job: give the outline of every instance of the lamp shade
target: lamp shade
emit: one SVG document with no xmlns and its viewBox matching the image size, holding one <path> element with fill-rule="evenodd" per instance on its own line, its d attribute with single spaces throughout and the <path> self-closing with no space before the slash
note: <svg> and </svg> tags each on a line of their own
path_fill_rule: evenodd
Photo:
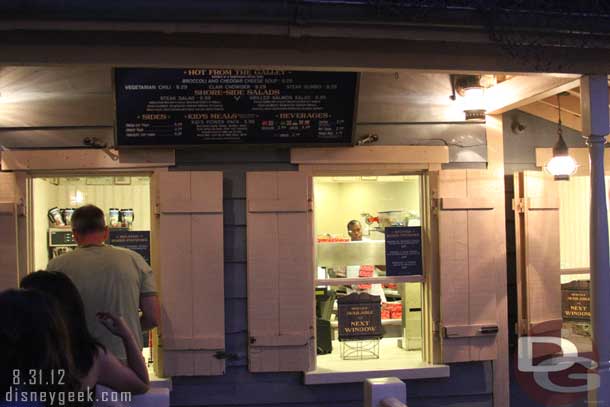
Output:
<svg viewBox="0 0 610 407">
<path fill-rule="evenodd" d="M 546 168 L 549 173 L 554 176 L 555 180 L 569 180 L 569 177 L 575 173 L 578 167 L 576 161 L 569 155 L 567 146 L 561 134 L 559 134 L 559 137 L 553 149 L 553 156 L 547 165 Z"/>
</svg>

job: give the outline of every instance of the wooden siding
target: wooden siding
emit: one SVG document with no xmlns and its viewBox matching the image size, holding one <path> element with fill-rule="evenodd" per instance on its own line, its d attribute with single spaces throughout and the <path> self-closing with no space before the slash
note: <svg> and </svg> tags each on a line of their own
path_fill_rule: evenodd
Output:
<svg viewBox="0 0 610 407">
<path fill-rule="evenodd" d="M 210 152 L 200 151 L 177 152 L 176 159 L 180 170 L 200 170 L 223 171 L 224 196 L 225 298 L 225 328 L 226 352 L 233 354 L 235 359 L 227 361 L 225 375 L 216 377 L 174 377 L 171 404 L 175 406 L 226 406 L 230 405 L 251 406 L 334 407 L 362 407 L 362 383 L 305 386 L 301 373 L 249 373 L 247 365 L 247 334 L 246 217 L 245 181 L 247 171 L 288 171 L 298 169 L 289 163 L 289 151 L 267 151 L 262 149 L 257 151 Z M 407 381 L 409 407 L 458 406 L 492 407 L 492 366 L 490 362 L 452 363 L 451 377 L 442 379 Z"/>
</svg>

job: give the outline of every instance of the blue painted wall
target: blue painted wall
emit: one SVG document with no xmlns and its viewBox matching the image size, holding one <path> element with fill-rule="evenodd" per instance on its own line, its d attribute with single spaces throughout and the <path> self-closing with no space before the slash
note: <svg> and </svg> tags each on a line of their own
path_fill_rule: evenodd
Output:
<svg viewBox="0 0 610 407">
<path fill-rule="evenodd" d="M 172 406 L 222 406 L 229 405 L 252 406 L 362 407 L 363 391 L 362 383 L 304 386 L 301 373 L 250 374 L 247 368 L 247 307 L 246 264 L 246 224 L 245 175 L 247 171 L 284 170 L 297 170 L 289 161 L 289 151 L 257 147 L 238 150 L 194 150 L 177 152 L 177 170 L 215 170 L 224 172 L 224 204 L 226 331 L 226 351 L 238 355 L 238 360 L 227 362 L 226 375 L 216 377 L 173 377 Z M 488 363 L 467 363 L 451 365 L 451 378 L 428 380 L 407 381 L 409 407 L 446 406 L 483 407 L 492 406 L 492 365 Z"/>
</svg>

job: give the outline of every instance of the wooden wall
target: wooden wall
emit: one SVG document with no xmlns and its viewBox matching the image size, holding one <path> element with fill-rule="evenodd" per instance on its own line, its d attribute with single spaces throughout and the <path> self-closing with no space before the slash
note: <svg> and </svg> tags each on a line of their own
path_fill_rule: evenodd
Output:
<svg viewBox="0 0 610 407">
<path fill-rule="evenodd" d="M 179 170 L 206 170 L 223 171 L 224 177 L 225 314 L 226 351 L 237 356 L 237 360 L 227 361 L 226 375 L 215 377 L 173 377 L 172 406 L 215 406 L 234 405 L 263 406 L 360 407 L 362 403 L 362 383 L 304 386 L 301 373 L 249 373 L 247 367 L 247 331 L 246 224 L 245 175 L 247 171 L 277 170 L 282 171 L 297 170 L 290 164 L 288 151 L 256 149 L 249 151 L 185 151 L 176 153 L 177 166 Z M 486 407 L 492 405 L 492 367 L 490 362 L 476 362 L 451 365 L 451 378 L 407 381 L 409 407 L 462 406 Z"/>
<path fill-rule="evenodd" d="M 24 66 L 12 67 L 0 67 L 0 84 L 3 102 L 0 114 L 0 144 L 7 148 L 57 148 L 82 147 L 84 138 L 94 138 L 109 145 L 113 144 L 114 106 L 111 68 L 95 66 L 49 67 Z M 386 73 L 363 72 L 361 76 L 357 108 L 356 140 L 372 133 L 379 137 L 376 145 L 415 145 L 448 146 L 451 163 L 476 163 L 484 167 L 487 147 L 484 123 L 465 122 L 461 100 L 450 101 L 451 87 L 448 74 L 404 72 Z"/>
<path fill-rule="evenodd" d="M 539 147 L 552 148 L 557 139 L 557 124 L 523 112 L 518 110 L 514 110 L 503 114 L 504 156 L 505 170 L 505 174 L 510 175 L 516 172 L 530 170 L 539 170 L 536 166 L 536 154 L 535 149 Z M 563 135 L 566 142 L 569 147 L 585 147 L 584 140 L 580 134 L 574 130 L 563 126 Z M 512 129 L 512 125 L 515 121 L 525 126 L 525 129 L 521 132 L 517 132 Z"/>
</svg>

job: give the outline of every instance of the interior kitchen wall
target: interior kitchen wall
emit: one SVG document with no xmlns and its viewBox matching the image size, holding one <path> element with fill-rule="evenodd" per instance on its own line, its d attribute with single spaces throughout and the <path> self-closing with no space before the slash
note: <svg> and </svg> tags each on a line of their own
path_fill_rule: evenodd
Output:
<svg viewBox="0 0 610 407">
<path fill-rule="evenodd" d="M 88 182 L 86 177 L 80 178 L 60 178 L 57 195 L 57 206 L 61 208 L 70 207 L 76 207 L 88 204 L 93 204 L 101 208 L 108 217 L 108 208 L 129 208 L 133 209 L 135 215 L 132 230 L 150 230 L 150 181 L 148 177 L 120 177 L 124 179 L 130 179 L 130 184 L 126 185 L 117 185 L 113 183 L 112 177 L 99 177 L 103 179 L 110 178 L 110 184 L 102 185 L 90 185 L 91 177 Z M 78 193 L 83 198 L 82 203 L 74 202 Z"/>
<path fill-rule="evenodd" d="M 34 245 L 34 269 L 37 270 L 45 269 L 48 262 L 48 231 L 49 223 L 47 215 L 49 209 L 55 206 L 58 199 L 58 190 L 57 186 L 52 184 L 48 179 L 40 178 L 33 178 L 33 185 L 34 196 L 33 203 Z"/>
<path fill-rule="evenodd" d="M 348 237 L 346 226 L 351 219 L 361 220 L 361 213 L 369 213 L 374 216 L 380 211 L 398 210 L 411 211 L 419 214 L 420 200 L 420 185 L 418 176 L 412 176 L 403 181 L 395 182 L 366 181 L 360 182 L 316 182 L 314 188 L 315 226 L 315 233 L 337 235 Z"/>
<path fill-rule="evenodd" d="M 150 230 L 150 179 L 146 177 L 121 177 L 125 183 L 129 178 L 129 185 L 115 185 L 113 177 L 75 177 L 63 178 L 33 178 L 34 236 L 34 265 L 36 270 L 46 268 L 48 261 L 48 233 L 49 223 L 47 215 L 50 208 L 75 208 L 87 204 L 93 204 L 103 209 L 107 217 L 109 208 L 130 208 L 134 210 L 135 217 L 131 230 Z M 95 184 L 106 181 L 105 185 Z"/>
</svg>

